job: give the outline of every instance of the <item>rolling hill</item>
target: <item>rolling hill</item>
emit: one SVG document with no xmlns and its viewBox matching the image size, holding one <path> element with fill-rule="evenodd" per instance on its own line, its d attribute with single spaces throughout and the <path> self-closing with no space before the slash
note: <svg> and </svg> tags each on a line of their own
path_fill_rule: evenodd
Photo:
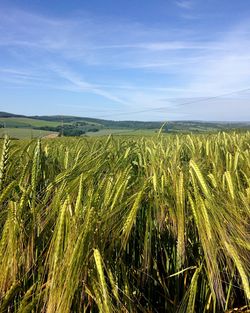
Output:
<svg viewBox="0 0 250 313">
<path fill-rule="evenodd" d="M 105 135 L 110 133 L 121 134 L 131 134 L 133 131 L 137 133 L 141 131 L 148 133 L 152 133 L 161 128 L 163 122 L 157 121 L 118 121 L 101 119 L 86 117 L 53 115 L 55 116 L 31 116 L 19 115 L 6 112 L 0 112 L 0 127 L 1 129 L 5 128 L 5 132 L 0 132 L 0 136 L 7 132 L 11 136 L 23 138 L 23 134 L 30 134 L 30 131 L 22 131 L 22 136 L 18 136 L 18 129 L 32 129 L 34 134 L 45 134 L 56 133 L 67 136 L 94 135 Z M 173 133 L 179 133 L 196 132 L 200 133 L 209 132 L 213 132 L 225 130 L 245 130 L 250 129 L 250 122 L 217 122 L 195 121 L 168 121 L 166 125 L 164 125 L 163 131 Z M 36 133 L 35 131 L 41 131 Z"/>
</svg>

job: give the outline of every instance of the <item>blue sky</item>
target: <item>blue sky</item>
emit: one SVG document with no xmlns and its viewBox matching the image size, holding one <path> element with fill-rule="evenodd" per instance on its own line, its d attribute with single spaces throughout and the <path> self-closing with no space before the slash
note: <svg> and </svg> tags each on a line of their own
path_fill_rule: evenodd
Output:
<svg viewBox="0 0 250 313">
<path fill-rule="evenodd" d="M 0 110 L 31 115 L 37 114 L 44 115 L 61 114 L 87 116 L 121 120 L 219 120 L 250 121 L 250 91 L 230 93 L 250 88 L 250 0 L 231 1 L 227 0 L 101 0 L 29 0 L 0 0 Z M 218 98 L 205 100 L 218 95 L 224 95 Z"/>
</svg>

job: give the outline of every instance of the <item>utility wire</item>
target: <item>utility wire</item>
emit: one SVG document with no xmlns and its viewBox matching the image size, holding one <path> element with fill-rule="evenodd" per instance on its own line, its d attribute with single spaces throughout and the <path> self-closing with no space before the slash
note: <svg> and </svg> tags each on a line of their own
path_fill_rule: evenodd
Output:
<svg viewBox="0 0 250 313">
<path fill-rule="evenodd" d="M 192 104 L 209 101 L 223 97 L 235 94 L 242 93 L 249 91 L 250 91 L 250 88 L 247 88 L 235 91 L 234 91 L 227 93 L 209 97 L 196 100 L 188 101 L 178 104 L 178 106 L 182 106 L 190 104 Z M 162 107 L 160 107 L 148 109 L 143 110 L 126 112 L 122 112 L 115 114 L 116 116 L 125 115 L 136 114 L 154 111 L 160 111 L 166 109 L 166 106 Z M 103 115 L 99 117 L 102 118 L 108 117 L 113 115 L 107 114 L 109 115 Z"/>
<path fill-rule="evenodd" d="M 209 101 L 231 95 L 245 92 L 250 91 L 250 88 L 244 88 L 246 89 L 242 89 L 226 93 L 214 96 L 212 96 L 204 98 L 200 98 L 196 100 L 194 100 L 183 102 L 176 105 L 178 106 L 182 106 L 192 104 Z M 108 114 L 100 115 L 97 117 L 94 118 L 96 119 L 100 119 L 115 116 L 135 114 L 138 114 L 147 112 L 158 111 L 166 110 L 167 108 L 166 106 L 162 106 L 160 107 L 159 107 L 147 109 L 142 110 L 125 112 L 121 112 L 113 110 L 111 115 L 110 113 Z M 94 112 L 97 113 L 104 113 L 107 111 L 102 110 L 98 110 Z M 84 116 L 87 118 L 93 118 L 91 115 L 90 117 Z M 174 98 L 172 99 L 178 100 L 178 98 Z M 71 107 L 70 104 L 69 107 Z"/>
</svg>

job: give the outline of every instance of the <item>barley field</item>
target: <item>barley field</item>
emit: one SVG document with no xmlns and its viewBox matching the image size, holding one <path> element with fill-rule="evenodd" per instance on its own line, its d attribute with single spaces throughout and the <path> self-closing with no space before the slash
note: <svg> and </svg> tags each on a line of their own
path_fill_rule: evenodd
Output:
<svg viewBox="0 0 250 313">
<path fill-rule="evenodd" d="M 247 313 L 250 297 L 249 277 L 250 266 L 250 132 L 242 133 L 221 133 L 210 135 L 166 135 L 156 134 L 150 137 L 132 136 L 93 138 L 61 138 L 26 141 L 11 141 L 7 138 L 1 141 L 0 182 L 0 312 L 58 312 L 99 312 L 103 313 L 122 312 L 150 312 L 190 313 L 243 311 Z"/>
</svg>

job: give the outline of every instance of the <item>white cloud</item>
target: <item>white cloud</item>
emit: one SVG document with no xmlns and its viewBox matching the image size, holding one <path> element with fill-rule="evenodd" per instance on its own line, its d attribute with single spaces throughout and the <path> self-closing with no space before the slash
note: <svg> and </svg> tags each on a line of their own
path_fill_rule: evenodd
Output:
<svg viewBox="0 0 250 313">
<path fill-rule="evenodd" d="M 159 118 L 165 111 L 169 112 L 169 118 L 194 117 L 202 118 L 216 117 L 212 110 L 207 109 L 207 103 L 188 104 L 180 108 L 174 98 L 186 98 L 207 97 L 225 93 L 250 86 L 250 59 L 249 55 L 250 47 L 250 41 L 249 37 L 250 25 L 248 21 L 225 32 L 212 33 L 204 33 L 198 29 L 190 30 L 150 27 L 137 23 L 115 21 L 99 20 L 92 16 L 85 15 L 81 17 L 61 18 L 45 18 L 36 14 L 15 10 L 11 13 L 0 13 L 0 43 L 1 51 L 7 52 L 7 65 L 0 61 L 0 79 L 13 85 L 33 85 L 84 93 L 90 93 L 109 101 L 114 104 L 131 117 L 144 117 Z M 232 108 L 238 106 L 244 113 L 237 115 L 243 118 L 250 111 L 246 101 L 241 99 L 231 99 L 228 109 L 227 117 L 232 116 L 232 112 L 237 112 Z M 221 106 L 221 112 L 227 112 L 226 102 L 217 101 L 210 101 L 209 107 L 215 110 L 216 105 Z M 192 1 L 176 1 L 177 5 L 185 10 L 192 8 Z M 131 112 L 144 110 L 148 112 L 152 109 L 151 113 L 134 116 Z"/>
<path fill-rule="evenodd" d="M 70 70 L 56 66 L 55 66 L 51 68 L 54 71 L 61 77 L 72 83 L 74 89 L 78 91 L 92 93 L 105 98 L 112 101 L 112 102 L 119 103 L 127 106 L 127 102 L 118 97 L 115 96 L 109 92 L 106 91 L 99 88 L 99 87 L 84 80 L 77 74 L 73 72 Z"/>
<path fill-rule="evenodd" d="M 193 5 L 193 2 L 189 0 L 177 0 L 179 1 L 175 1 L 176 5 L 179 7 L 183 9 L 191 9 Z"/>
</svg>

